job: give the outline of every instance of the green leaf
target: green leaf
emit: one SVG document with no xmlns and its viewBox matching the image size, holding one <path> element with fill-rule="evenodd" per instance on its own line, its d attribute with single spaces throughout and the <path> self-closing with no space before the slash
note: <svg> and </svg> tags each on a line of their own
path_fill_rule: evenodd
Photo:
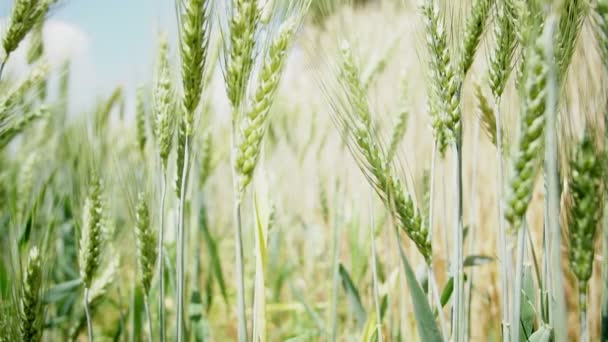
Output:
<svg viewBox="0 0 608 342">
<path fill-rule="evenodd" d="M 440 303 L 441 301 L 441 306 L 444 307 L 449 301 L 453 292 L 454 282 L 454 278 L 450 277 L 443 289 L 441 294 Z"/>
<path fill-rule="evenodd" d="M 488 256 L 480 255 L 470 255 L 465 258 L 463 265 L 465 267 L 477 266 L 486 264 L 494 261 L 494 258 Z"/>
<path fill-rule="evenodd" d="M 551 326 L 545 324 L 545 325 L 541 326 L 537 331 L 532 334 L 528 340 L 530 342 L 547 342 L 551 341 L 552 336 L 553 332 Z"/>
<path fill-rule="evenodd" d="M 402 247 L 398 242 L 401 259 L 404 266 L 406 278 L 412 301 L 416 320 L 418 333 L 421 341 L 429 342 L 442 341 L 442 337 L 435 320 L 435 317 L 425 295 L 416 278 L 414 271 L 409 263 Z M 399 237 L 397 232 L 396 231 L 397 237 Z"/>
<path fill-rule="evenodd" d="M 358 290 L 354 284 L 350 276 L 344 266 L 340 262 L 339 267 L 339 274 L 341 278 L 343 287 L 345 289 L 349 304 L 349 306 L 354 315 L 358 325 L 361 327 L 365 324 L 367 317 L 366 312 L 362 304 Z"/>
<path fill-rule="evenodd" d="M 43 299 L 44 303 L 54 303 L 59 301 L 71 294 L 82 285 L 82 280 L 79 278 L 73 280 L 67 281 L 54 286 L 45 292 Z"/>
<path fill-rule="evenodd" d="M 219 286 L 222 297 L 225 303 L 228 304 L 228 299 L 227 290 L 224 278 L 216 241 L 209 231 L 209 227 L 207 223 L 206 216 L 206 212 L 204 212 L 204 217 L 201 213 L 201 228 L 209 256 L 211 265 L 211 269 L 217 282 Z M 202 207 L 201 212 L 205 209 Z"/>
<path fill-rule="evenodd" d="M 521 309 L 520 318 L 521 322 L 520 329 L 520 340 L 525 341 L 528 339 L 533 330 L 536 317 L 536 312 L 534 307 L 535 299 L 535 289 L 531 265 L 525 265 L 523 271 L 521 305 Z"/>
</svg>

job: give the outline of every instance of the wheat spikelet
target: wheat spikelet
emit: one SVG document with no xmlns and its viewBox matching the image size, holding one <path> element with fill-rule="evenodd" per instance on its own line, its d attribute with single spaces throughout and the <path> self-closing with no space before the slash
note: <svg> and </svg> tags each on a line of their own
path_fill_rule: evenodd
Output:
<svg viewBox="0 0 608 342">
<path fill-rule="evenodd" d="M 230 103 L 234 109 L 239 108 L 244 95 L 246 86 L 249 79 L 253 65 L 253 54 L 255 42 L 254 37 L 259 24 L 260 14 L 257 0 L 230 0 L 232 5 L 232 11 L 229 23 L 229 44 L 225 75 L 227 92 Z"/>
<path fill-rule="evenodd" d="M 101 180 L 94 177 L 90 186 L 89 192 L 85 201 L 79 251 L 79 259 L 80 275 L 86 288 L 91 288 L 92 281 L 101 263 L 102 250 L 104 242 L 102 190 Z"/>
<path fill-rule="evenodd" d="M 387 153 L 387 163 L 391 163 L 395 157 L 399 144 L 405 135 L 408 126 L 409 112 L 405 107 L 399 113 L 396 124 L 393 129 Z"/>
<path fill-rule="evenodd" d="M 171 82 L 170 66 L 169 61 L 169 48 L 166 36 L 164 34 L 160 36 L 157 71 L 154 98 L 155 126 L 158 147 L 164 170 L 166 170 L 168 159 L 171 149 L 173 130 L 173 90 Z"/>
<path fill-rule="evenodd" d="M 42 306 L 40 294 L 42 281 L 41 264 L 41 259 L 37 247 L 33 247 L 29 253 L 27 265 L 23 282 L 23 287 L 20 299 L 20 310 L 19 314 L 20 320 L 20 332 L 22 341 L 39 341 L 41 337 L 43 320 L 42 313 Z"/>
<path fill-rule="evenodd" d="M 43 22 L 41 22 L 36 24 L 32 31 L 32 34 L 30 40 L 30 44 L 27 53 L 27 62 L 31 65 L 38 61 L 42 57 L 44 53 L 43 36 Z"/>
<path fill-rule="evenodd" d="M 183 83 L 183 105 L 185 114 L 184 119 L 186 130 L 186 134 L 191 135 L 193 130 L 194 120 L 194 113 L 200 101 L 203 87 L 203 77 L 208 49 L 209 36 L 210 30 L 208 16 L 209 0 L 180 0 L 181 10 L 180 21 L 181 19 L 180 44 L 182 81 Z"/>
<path fill-rule="evenodd" d="M 477 103 L 478 115 L 484 131 L 492 143 L 496 146 L 497 140 L 497 135 L 496 118 L 495 114 L 494 109 L 490 102 L 484 93 L 483 89 L 479 83 L 475 83 L 474 86 L 475 96 Z"/>
<path fill-rule="evenodd" d="M 426 0 L 422 8 L 425 20 L 427 30 L 426 35 L 427 46 L 430 54 L 430 62 L 429 69 L 430 75 L 431 93 L 429 97 L 429 105 L 435 137 L 439 145 L 439 152 L 444 155 L 448 145 L 454 142 L 460 129 L 460 117 L 461 115 L 459 101 L 459 82 L 451 64 L 450 53 L 448 49 L 445 29 L 443 22 L 439 16 L 439 11 L 433 0 Z"/>
<path fill-rule="evenodd" d="M 568 231 L 570 268 L 578 281 L 579 298 L 585 299 L 588 291 L 588 282 L 592 276 L 596 233 L 602 220 L 603 210 L 603 178 L 604 174 L 602 157 L 598 153 L 589 135 L 585 134 L 576 150 L 570 163 L 571 167 L 570 183 L 571 203 L 569 207 L 569 227 Z M 581 300 L 581 308 L 585 309 L 587 304 L 585 300 Z"/>
<path fill-rule="evenodd" d="M 156 263 L 156 238 L 155 234 L 151 228 L 150 223 L 149 211 L 146 202 L 144 194 L 140 193 L 138 196 L 138 202 L 136 208 L 136 220 L 135 231 L 137 246 L 137 259 L 140 272 L 140 281 L 145 294 L 149 294 L 150 289 Z"/>
<path fill-rule="evenodd" d="M 213 167 L 213 142 L 211 133 L 208 131 L 206 131 L 203 136 L 200 150 L 200 154 L 201 158 L 199 166 L 200 166 L 199 177 L 199 186 L 204 187 L 208 180 L 211 174 Z"/>
<path fill-rule="evenodd" d="M 547 76 L 548 68 L 544 59 L 544 51 L 540 43 L 530 47 L 526 59 L 526 79 L 523 91 L 523 107 L 520 120 L 519 136 L 516 154 L 512 163 L 513 170 L 509 185 L 510 193 L 507 201 L 505 216 L 514 229 L 519 229 L 530 202 L 537 173 L 541 165 L 544 148 L 544 137 Z"/>
<path fill-rule="evenodd" d="M 239 191 L 243 192 L 250 182 L 261 151 L 261 146 L 267 126 L 268 116 L 270 112 L 270 108 L 273 102 L 289 47 L 297 26 L 297 22 L 293 18 L 283 23 L 279 30 L 277 36 L 271 44 L 269 50 L 268 55 L 265 60 L 260 73 L 257 88 L 251 102 L 251 108 L 244 118 L 242 133 L 242 140 L 237 148 L 236 169 L 239 175 Z"/>
<path fill-rule="evenodd" d="M 142 155 L 145 155 L 145 148 L 147 140 L 146 133 L 146 121 L 145 98 L 145 94 L 143 85 L 138 85 L 136 92 L 136 131 L 137 141 L 138 147 Z"/>
<path fill-rule="evenodd" d="M 555 46 L 555 56 L 558 72 L 558 77 L 561 82 L 565 78 L 572 59 L 583 23 L 589 11 L 589 6 L 588 1 L 581 0 L 564 1 L 564 7 L 559 20 Z"/>
<path fill-rule="evenodd" d="M 48 11 L 52 1 L 50 0 L 16 0 L 10 15 L 8 25 L 2 40 L 2 44 L 4 51 L 1 57 L 2 63 L 5 63 L 9 56 L 18 46 L 28 32 L 37 24 L 41 22 Z"/>
<path fill-rule="evenodd" d="M 23 113 L 21 113 L 19 117 L 9 116 L 5 122 L 0 121 L 0 149 L 4 147 L 16 136 L 24 131 L 26 127 L 34 121 L 40 118 L 49 116 L 50 111 L 48 107 L 43 105 L 33 110 Z"/>
<path fill-rule="evenodd" d="M 485 28 L 485 24 L 489 16 L 493 1 L 489 0 L 476 0 L 473 4 L 470 14 L 466 21 L 466 24 L 463 43 L 460 54 L 459 71 L 464 78 L 473 63 L 475 55 Z"/>
<path fill-rule="evenodd" d="M 398 228 L 404 231 L 414 243 L 427 262 L 431 261 L 432 249 L 428 231 L 422 226 L 422 218 L 404 184 L 396 178 L 374 133 L 369 105 L 363 92 L 358 69 L 354 63 L 349 46 L 345 41 L 342 46 L 340 71 L 338 77 L 340 84 L 339 88 L 347 94 L 330 99 L 332 106 L 334 120 L 342 133 L 358 165 L 370 184 L 396 219 Z"/>
<path fill-rule="evenodd" d="M 490 55 L 488 72 L 490 88 L 495 98 L 499 98 L 502 94 L 512 69 L 512 60 L 517 40 L 515 28 L 515 10 L 511 1 L 501 1 L 496 4 L 497 17 L 496 15 L 496 23 L 494 26 L 494 33 L 496 42 Z"/>
</svg>

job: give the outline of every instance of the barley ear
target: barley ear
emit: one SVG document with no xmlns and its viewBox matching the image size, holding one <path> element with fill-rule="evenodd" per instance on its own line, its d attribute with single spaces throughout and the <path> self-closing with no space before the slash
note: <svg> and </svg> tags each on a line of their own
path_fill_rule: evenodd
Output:
<svg viewBox="0 0 608 342">
<path fill-rule="evenodd" d="M 297 27 L 295 20 L 291 19 L 283 23 L 279 30 L 278 34 L 270 46 L 268 54 L 265 60 L 260 73 L 257 88 L 251 102 L 251 108 L 244 118 L 242 134 L 242 140 L 239 144 L 237 150 L 236 164 L 235 166 L 239 176 L 239 191 L 243 192 L 250 183 L 261 151 L 263 138 L 267 127 L 268 118 L 275 95 L 291 41 Z"/>
<path fill-rule="evenodd" d="M 20 311 L 19 315 L 20 321 L 20 332 L 22 341 L 39 341 L 41 337 L 42 331 L 43 315 L 42 317 L 41 285 L 42 281 L 41 260 L 37 247 L 33 247 L 29 253 L 28 260 L 23 283 L 22 293 L 20 299 Z"/>
<path fill-rule="evenodd" d="M 135 230 L 137 249 L 137 258 L 140 275 L 141 284 L 145 294 L 149 294 L 152 279 L 154 274 L 157 255 L 156 254 L 156 239 L 155 232 L 151 229 L 149 213 L 148 207 L 143 193 L 138 194 L 138 200 L 136 208 L 136 221 Z"/>
<path fill-rule="evenodd" d="M 102 186 L 101 181 L 97 178 L 93 178 L 84 206 L 82 227 L 79 250 L 79 261 L 80 275 L 85 287 L 89 289 L 101 262 L 102 252 L 104 242 L 104 232 L 103 226 L 104 220 L 103 215 L 104 213 L 102 199 Z"/>
</svg>

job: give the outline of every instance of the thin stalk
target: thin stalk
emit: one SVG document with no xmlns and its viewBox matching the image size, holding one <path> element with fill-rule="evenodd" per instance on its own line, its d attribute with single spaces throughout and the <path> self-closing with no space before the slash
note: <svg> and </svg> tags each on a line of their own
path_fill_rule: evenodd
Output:
<svg viewBox="0 0 608 342">
<path fill-rule="evenodd" d="M 548 228 L 551 233 L 551 277 L 550 298 L 551 308 L 550 313 L 551 325 L 555 330 L 554 335 L 557 341 L 567 341 L 567 324 L 565 298 L 560 250 L 561 242 L 561 233 L 558 219 L 559 211 L 559 190 L 557 160 L 557 121 L 556 117 L 558 89 L 553 54 L 554 33 L 557 18 L 553 14 L 547 19 L 545 37 L 545 58 L 549 66 L 547 93 L 545 143 L 545 159 L 547 176 L 548 216 Z"/>
<path fill-rule="evenodd" d="M 548 308 L 549 304 L 549 292 L 550 294 L 549 286 L 551 288 L 550 275 L 551 235 L 549 228 L 548 221 L 548 208 L 546 204 L 544 207 L 544 220 L 545 224 L 543 226 L 543 267 L 541 291 L 540 305 L 540 309 L 541 315 L 543 322 L 549 322 L 549 312 Z M 545 188 L 547 185 L 545 181 Z"/>
<path fill-rule="evenodd" d="M 375 305 L 376 315 L 376 319 L 377 333 L 378 341 L 383 341 L 382 330 L 382 321 L 381 312 L 380 305 L 381 307 L 379 292 L 379 284 L 377 270 L 377 260 L 375 244 L 374 223 L 373 198 L 374 194 L 370 193 L 369 199 L 370 221 L 369 227 L 370 231 L 371 258 L 372 266 L 371 264 L 372 271 L 373 293 Z"/>
<path fill-rule="evenodd" d="M 92 320 L 89 305 L 89 289 L 87 286 L 84 290 L 84 306 L 87 322 L 88 342 L 93 342 L 93 333 Z"/>
<path fill-rule="evenodd" d="M 162 171 L 161 190 L 160 218 L 159 227 L 158 251 L 159 287 L 159 295 L 158 299 L 159 309 L 159 341 L 163 342 L 165 338 L 165 330 L 164 307 L 164 235 L 164 216 L 166 196 L 167 181 L 166 170 L 161 166 Z"/>
<path fill-rule="evenodd" d="M 433 265 L 428 265 L 428 272 L 429 286 L 430 284 L 433 300 L 437 306 L 437 310 L 441 327 L 443 340 L 448 342 L 448 333 L 446 321 L 441 303 L 437 282 L 432 266 Z"/>
<path fill-rule="evenodd" d="M 8 60 L 8 56 L 1 62 L 0 67 L 0 81 L 3 73 L 3 71 L 4 70 L 7 60 Z"/>
<path fill-rule="evenodd" d="M 332 245 L 332 278 L 331 299 L 330 320 L 331 324 L 330 341 L 335 342 L 337 337 L 337 327 L 338 323 L 337 310 L 338 295 L 339 281 L 339 247 L 340 225 L 337 221 L 338 221 L 338 214 L 337 211 L 334 215 L 334 219 L 333 230 L 334 231 Z"/>
<path fill-rule="evenodd" d="M 234 214 L 236 223 L 235 228 L 235 237 L 236 241 L 235 245 L 236 261 L 236 271 L 237 293 L 238 324 L 238 337 L 239 342 L 246 342 L 248 338 L 246 318 L 245 293 L 244 278 L 243 251 L 242 233 L 241 210 L 241 200 L 237 197 L 234 209 Z"/>
<path fill-rule="evenodd" d="M 148 337 L 149 342 L 153 342 L 153 334 L 152 319 L 149 302 L 149 298 L 148 294 L 146 294 L 144 300 L 145 309 L 148 323 L 148 328 L 149 332 Z"/>
<path fill-rule="evenodd" d="M 457 160 L 456 171 L 456 192 L 458 196 L 457 207 L 457 225 L 455 226 L 454 237 L 456 243 L 455 254 L 455 290 L 454 313 L 454 324 L 453 328 L 455 341 L 462 341 L 464 331 L 462 330 L 465 324 L 462 324 L 463 312 L 464 277 L 463 264 L 463 224 L 462 220 L 463 216 L 463 193 L 462 170 L 462 125 L 460 126 L 459 137 L 456 146 L 456 156 Z"/>
<path fill-rule="evenodd" d="M 502 136 L 501 112 L 500 107 L 500 98 L 495 98 L 497 137 L 496 143 L 497 149 L 498 173 L 497 171 L 498 194 L 498 241 L 501 269 L 500 275 L 501 279 L 502 305 L 502 327 L 503 341 L 510 341 L 509 306 L 509 275 L 508 268 L 510 258 L 507 254 L 506 243 L 506 236 L 504 212 L 504 186 Z"/>
<path fill-rule="evenodd" d="M 468 235 L 468 244 L 467 248 L 470 256 L 473 252 L 475 241 L 475 228 L 477 223 L 476 198 L 477 176 L 480 133 L 480 118 L 476 122 L 474 134 L 473 153 L 473 169 L 471 182 L 470 217 L 470 223 Z M 472 293 L 474 277 L 474 272 L 475 268 L 471 268 L 467 282 L 467 288 L 465 293 L 466 299 L 465 298 L 466 304 L 465 311 L 467 323 L 465 329 L 464 340 L 468 342 L 470 333 L 471 321 Z"/>
<path fill-rule="evenodd" d="M 579 293 L 579 302 L 582 306 L 580 310 L 580 342 L 589 342 L 588 322 L 587 315 L 587 311 L 586 304 L 587 300 L 586 295 L 581 293 L 580 295 Z"/>
<path fill-rule="evenodd" d="M 177 234 L 177 302 L 176 336 L 178 342 L 182 342 L 184 339 L 183 333 L 184 323 L 183 317 L 184 307 L 185 278 L 184 267 L 185 238 L 185 210 L 188 174 L 190 161 L 190 136 L 186 134 L 184 150 L 184 159 L 180 189 L 179 210 L 179 214 Z"/>
<path fill-rule="evenodd" d="M 428 223 L 429 238 L 432 242 L 433 238 L 433 230 L 434 226 L 433 222 L 434 208 L 434 202 L 435 180 L 436 157 L 437 147 L 437 143 L 434 139 L 432 153 L 431 169 L 430 172 L 429 197 L 429 209 L 428 218 L 429 222 Z"/>
<path fill-rule="evenodd" d="M 526 246 L 527 224 L 524 220 L 523 226 L 518 230 L 517 249 L 517 258 L 515 278 L 515 285 L 513 293 L 513 316 L 512 320 L 513 324 L 511 333 L 512 341 L 515 342 L 519 341 L 520 325 L 522 281 L 523 275 L 523 266 Z"/>
<path fill-rule="evenodd" d="M 241 203 L 242 195 L 238 187 L 238 177 L 235 166 L 236 164 L 237 146 L 236 142 L 237 136 L 237 116 L 239 112 L 239 108 L 235 108 L 233 114 L 231 134 L 231 157 L 234 198 L 234 223 L 236 270 L 237 302 L 238 332 L 238 342 L 248 342 L 248 337 L 246 315 L 244 275 L 243 244 L 241 214 Z"/>
</svg>

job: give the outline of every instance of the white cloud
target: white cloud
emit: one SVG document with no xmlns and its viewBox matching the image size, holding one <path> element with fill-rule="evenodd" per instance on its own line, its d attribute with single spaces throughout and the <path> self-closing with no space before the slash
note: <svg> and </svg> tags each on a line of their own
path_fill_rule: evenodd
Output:
<svg viewBox="0 0 608 342">
<path fill-rule="evenodd" d="M 77 26 L 65 21 L 49 18 L 45 23 L 43 30 L 44 52 L 45 58 L 51 66 L 51 70 L 58 70 L 68 58 L 71 62 L 70 86 L 72 104 L 80 108 L 94 95 L 96 81 L 95 69 L 90 56 L 90 40 L 87 34 Z M 29 35 L 21 43 L 16 51 L 11 55 L 4 71 L 18 78 L 26 74 L 30 68 L 26 61 L 26 57 L 29 44 Z M 0 18 L 0 32 L 4 32 L 6 18 Z M 54 90 L 55 76 L 51 80 L 51 94 Z"/>
</svg>

